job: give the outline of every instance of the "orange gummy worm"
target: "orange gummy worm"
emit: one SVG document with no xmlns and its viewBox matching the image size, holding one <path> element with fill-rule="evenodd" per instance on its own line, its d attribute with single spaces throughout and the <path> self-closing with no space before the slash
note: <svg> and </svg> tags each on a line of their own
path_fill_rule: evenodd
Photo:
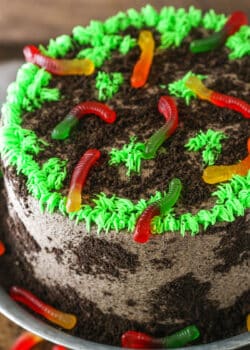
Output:
<svg viewBox="0 0 250 350">
<path fill-rule="evenodd" d="M 146 81 L 147 81 L 150 70 L 152 63 L 154 54 L 155 42 L 151 32 L 146 30 L 144 30 L 140 32 L 138 43 L 141 49 L 141 54 L 139 59 L 136 63 L 134 67 L 132 76 L 131 77 L 131 86 L 135 88 L 139 88 L 145 85 Z"/>
</svg>

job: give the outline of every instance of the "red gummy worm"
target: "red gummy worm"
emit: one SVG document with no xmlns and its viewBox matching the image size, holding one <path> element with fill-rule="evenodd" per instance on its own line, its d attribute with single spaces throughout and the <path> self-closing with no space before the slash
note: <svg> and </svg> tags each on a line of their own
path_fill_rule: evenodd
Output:
<svg viewBox="0 0 250 350">
<path fill-rule="evenodd" d="M 247 17 L 245 13 L 241 11 L 234 11 L 227 21 L 223 29 L 225 32 L 227 36 L 227 37 L 232 35 L 239 30 L 239 28 L 243 25 L 247 25 L 248 21 Z"/>
<path fill-rule="evenodd" d="M 161 96 L 158 103 L 158 109 L 160 113 L 164 115 L 166 121 L 168 124 L 171 120 L 172 122 L 172 124 L 169 130 L 168 134 L 170 137 L 175 130 L 178 124 L 178 110 L 175 101 L 172 97 L 168 96 Z"/>
<path fill-rule="evenodd" d="M 246 118 L 250 118 L 250 104 L 240 99 L 235 97 L 222 94 L 218 92 L 213 91 L 210 98 L 210 101 L 214 104 L 220 107 L 225 107 L 236 111 L 240 113 Z"/>
<path fill-rule="evenodd" d="M 156 202 L 147 207 L 141 215 L 138 220 L 136 225 L 135 230 L 133 237 L 134 241 L 138 243 L 146 243 L 149 239 L 151 232 L 151 222 L 153 218 L 154 217 L 160 215 L 160 209 L 159 202 Z"/>
<path fill-rule="evenodd" d="M 49 72 L 56 75 L 91 75 L 94 71 L 94 65 L 92 61 L 88 59 L 57 59 L 51 58 L 42 54 L 38 48 L 32 45 L 29 45 L 24 47 L 23 51 L 26 61 L 37 65 L 45 69 Z"/>
<path fill-rule="evenodd" d="M 38 344 L 44 340 L 42 338 L 38 336 L 28 332 L 25 332 L 21 334 L 12 346 L 10 350 L 29 350 L 36 346 Z"/>
<path fill-rule="evenodd" d="M 145 349 L 162 348 L 162 344 L 160 340 L 152 337 L 144 333 L 135 331 L 128 331 L 122 335 L 121 339 L 121 343 L 122 347 L 126 348 L 137 349 Z"/>
<path fill-rule="evenodd" d="M 5 246 L 1 240 L 0 243 L 0 256 L 1 256 L 5 253 L 6 249 Z"/>
<path fill-rule="evenodd" d="M 99 150 L 95 149 L 88 149 L 83 155 L 79 161 L 74 169 L 71 179 L 68 197 L 66 205 L 67 212 L 71 212 L 76 211 L 80 209 L 81 201 L 81 195 L 82 189 L 84 185 L 89 172 L 91 168 L 96 162 L 100 158 L 101 154 Z"/>
<path fill-rule="evenodd" d="M 75 106 L 69 113 L 69 115 L 73 115 L 74 116 L 78 119 L 80 119 L 84 116 L 88 114 L 93 114 L 99 117 L 104 121 L 107 123 L 113 123 L 116 119 L 116 112 L 103 103 L 88 101 L 86 101 Z"/>
<path fill-rule="evenodd" d="M 58 345 L 54 345 L 52 348 L 52 350 L 67 350 L 64 346 Z"/>
<path fill-rule="evenodd" d="M 35 312 L 41 315 L 51 322 L 60 326 L 66 329 L 72 329 L 76 324 L 77 320 L 76 316 L 70 314 L 64 313 L 48 305 L 43 302 L 30 292 L 22 288 L 14 286 L 10 290 L 10 295 L 12 299 L 25 305 Z"/>
</svg>

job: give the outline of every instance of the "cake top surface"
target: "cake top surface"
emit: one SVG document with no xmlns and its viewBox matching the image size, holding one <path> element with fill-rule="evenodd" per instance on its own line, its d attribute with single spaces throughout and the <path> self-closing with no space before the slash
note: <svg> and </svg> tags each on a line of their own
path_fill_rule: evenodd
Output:
<svg viewBox="0 0 250 350">
<path fill-rule="evenodd" d="M 64 35 L 50 41 L 46 48 L 41 46 L 35 51 L 30 51 L 31 56 L 38 52 L 48 59 L 85 59 L 85 63 L 93 62 L 96 68 L 95 73 L 90 75 L 72 75 L 66 76 L 54 75 L 32 63 L 26 63 L 19 70 L 16 81 L 9 86 L 7 100 L 2 109 L 3 123 L 1 130 L 0 149 L 2 157 L 8 165 L 15 167 L 20 179 L 27 184 L 21 188 L 22 196 L 30 194 L 38 200 L 42 210 L 58 211 L 76 221 L 85 221 L 87 228 L 96 223 L 99 232 L 134 230 L 138 218 L 148 206 L 161 202 L 168 195 L 168 186 L 175 177 L 182 182 L 182 193 L 176 205 L 166 212 L 155 215 L 152 222 L 152 233 L 159 234 L 168 231 L 179 231 L 183 236 L 187 231 L 194 235 L 216 223 L 232 221 L 250 207 L 249 196 L 250 186 L 249 173 L 237 174 L 230 180 L 217 185 L 204 183 L 202 173 L 206 166 L 235 164 L 244 159 L 249 166 L 247 143 L 249 136 L 249 120 L 239 113 L 228 109 L 221 109 L 206 101 L 201 101 L 195 92 L 188 88 L 187 82 L 190 77 L 199 77 L 211 91 L 217 91 L 249 102 L 249 48 L 250 26 L 244 25 L 227 39 L 224 46 L 219 50 L 200 55 L 189 51 L 189 43 L 212 32 L 221 33 L 227 22 L 227 16 L 217 14 L 212 10 L 204 14 L 191 6 L 188 11 L 165 6 L 159 13 L 149 5 L 138 12 L 130 8 L 125 14 L 121 12 L 103 22 L 93 21 L 85 28 L 78 26 L 74 28 L 71 36 Z M 53 140 L 53 129 L 82 101 L 104 102 L 116 115 L 116 120 L 110 124 L 94 115 L 84 117 L 66 140 Z M 66 198 L 72 173 L 81 156 L 89 149 L 100 150 L 99 164 L 92 169 L 85 184 L 82 197 L 83 203 L 80 209 L 67 214 Z M 145 155 L 148 140 L 159 128 L 164 127 L 164 118 L 157 108 L 160 96 L 170 95 L 175 98 L 179 117 L 177 129 L 149 160 Z M 138 38 L 142 30 L 151 32 L 155 45 L 151 69 L 147 83 L 142 89 L 130 87 L 130 77 L 140 54 L 141 48 Z"/>
</svg>

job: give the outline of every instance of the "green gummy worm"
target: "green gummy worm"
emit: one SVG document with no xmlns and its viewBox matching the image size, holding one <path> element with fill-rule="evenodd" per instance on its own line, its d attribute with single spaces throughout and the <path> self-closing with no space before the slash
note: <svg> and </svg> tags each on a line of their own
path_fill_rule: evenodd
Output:
<svg viewBox="0 0 250 350">
<path fill-rule="evenodd" d="M 200 336 L 200 333 L 198 329 L 195 325 L 191 325 L 191 326 L 186 327 L 179 331 L 171 335 L 164 338 L 163 340 L 163 344 L 164 348 L 178 348 L 184 346 L 188 343 L 196 339 Z"/>
<path fill-rule="evenodd" d="M 194 53 L 198 53 L 207 52 L 215 49 L 223 45 L 226 40 L 226 33 L 223 32 L 225 31 L 219 31 L 221 32 L 217 32 L 210 36 L 206 38 L 202 39 L 196 40 L 190 43 L 190 51 Z"/>
<path fill-rule="evenodd" d="M 74 116 L 69 114 L 53 129 L 52 134 L 52 139 L 57 140 L 63 140 L 69 137 L 71 130 L 77 124 L 79 120 Z"/>
<path fill-rule="evenodd" d="M 169 190 L 168 192 L 159 202 L 160 209 L 161 215 L 165 215 L 175 204 L 179 198 L 182 188 L 182 184 L 180 180 L 177 178 L 173 178 L 175 179 L 172 179 L 169 185 Z"/>
<path fill-rule="evenodd" d="M 168 137 L 169 125 L 169 123 L 166 123 L 152 135 L 146 143 L 145 148 L 144 158 L 147 159 L 151 159 L 155 157 L 156 153 L 159 148 L 164 142 Z"/>
</svg>

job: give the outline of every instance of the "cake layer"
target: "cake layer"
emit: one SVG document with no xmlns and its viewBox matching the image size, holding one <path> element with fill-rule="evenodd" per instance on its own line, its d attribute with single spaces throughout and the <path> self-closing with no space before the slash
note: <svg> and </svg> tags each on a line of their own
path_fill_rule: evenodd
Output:
<svg viewBox="0 0 250 350">
<path fill-rule="evenodd" d="M 11 225 L 10 237 L 24 243 L 21 250 L 19 246 L 17 254 L 25 258 L 25 268 L 32 271 L 32 278 L 42 284 L 46 294 L 51 292 L 50 300 L 57 304 L 59 297 L 61 310 L 66 305 L 75 308 L 76 300 L 72 301 L 72 295 L 82 306 L 76 311 L 81 323 L 94 317 L 83 305 L 93 305 L 107 322 L 113 317 L 117 318 L 120 332 L 126 331 L 128 325 L 143 329 L 155 334 L 193 323 L 202 329 L 208 324 L 213 325 L 204 338 L 204 342 L 218 339 L 217 334 L 224 328 L 223 314 L 235 318 L 235 307 L 240 307 L 242 314 L 249 302 L 249 290 L 247 254 L 249 227 L 249 217 L 241 218 L 230 224 L 220 224 L 205 234 L 201 234 L 194 239 L 189 236 L 183 237 L 168 232 L 163 236 L 156 236 L 145 245 L 138 245 L 133 242 L 130 235 L 123 233 L 100 234 L 98 237 L 94 231 L 87 233 L 83 225 L 77 225 L 58 214 L 51 215 L 41 213 L 36 201 L 30 195 L 24 200 L 15 192 L 13 182 L 6 180 L 6 187 L 8 191 L 8 205 L 10 216 L 16 223 Z M 117 334 L 111 341 L 108 328 L 99 340 L 116 344 Z M 93 334 L 79 329 L 75 331 L 92 340 Z M 235 327 L 241 327 L 245 317 L 241 315 Z M 36 293 L 37 289 L 29 280 L 30 285 L 24 284 Z M 99 324 L 95 329 L 97 335 Z"/>
</svg>

